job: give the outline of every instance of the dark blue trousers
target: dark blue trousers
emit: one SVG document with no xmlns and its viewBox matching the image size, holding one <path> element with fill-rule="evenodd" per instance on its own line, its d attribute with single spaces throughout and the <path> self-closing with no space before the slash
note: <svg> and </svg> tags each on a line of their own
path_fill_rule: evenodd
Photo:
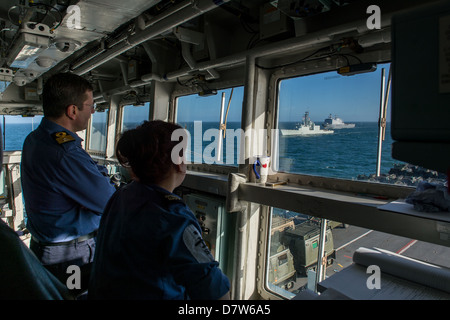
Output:
<svg viewBox="0 0 450 320">
<path fill-rule="evenodd" d="M 30 248 L 45 267 L 62 282 L 63 286 L 68 284 L 68 278 L 72 276 L 72 280 L 75 273 L 68 267 L 74 265 L 80 267 L 81 285 L 81 289 L 71 289 L 69 284 L 69 288 L 74 295 L 77 296 L 86 291 L 89 285 L 90 272 L 95 250 L 96 238 L 92 238 L 81 242 L 76 242 L 72 244 L 54 245 L 46 245 L 38 243 L 32 239 L 30 242 Z M 71 279 L 69 279 L 69 283 L 73 283 Z"/>
</svg>

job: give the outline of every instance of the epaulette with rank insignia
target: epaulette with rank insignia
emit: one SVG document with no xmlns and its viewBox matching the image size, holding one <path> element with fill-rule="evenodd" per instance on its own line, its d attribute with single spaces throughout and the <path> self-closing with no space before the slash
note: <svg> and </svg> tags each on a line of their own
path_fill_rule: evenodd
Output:
<svg viewBox="0 0 450 320">
<path fill-rule="evenodd" d="M 168 194 L 164 196 L 166 197 L 165 198 L 170 201 L 181 201 L 183 200 L 179 197 L 175 195 L 172 195 Z"/>
<path fill-rule="evenodd" d="M 75 141 L 75 138 L 66 132 L 62 131 L 64 132 L 57 132 L 53 134 L 52 135 L 52 136 L 56 141 L 59 144 L 61 144 L 72 141 Z"/>
</svg>

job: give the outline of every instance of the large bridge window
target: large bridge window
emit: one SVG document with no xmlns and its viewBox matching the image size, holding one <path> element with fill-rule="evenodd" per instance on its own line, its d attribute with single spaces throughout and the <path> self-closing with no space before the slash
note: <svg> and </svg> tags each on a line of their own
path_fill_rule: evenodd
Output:
<svg viewBox="0 0 450 320">
<path fill-rule="evenodd" d="M 385 68 L 386 79 L 388 75 L 390 64 L 378 65 L 376 72 L 365 73 L 348 76 L 342 76 L 334 72 L 330 72 L 281 80 L 279 94 L 278 126 L 280 130 L 280 171 L 338 178 L 355 179 L 359 176 L 375 174 L 377 167 L 377 152 L 380 108 L 381 70 Z M 384 140 L 382 144 L 381 161 L 381 172 L 388 173 L 397 161 L 391 158 L 391 146 L 392 142 L 388 125 Z M 388 105 L 386 120 L 390 121 L 390 104 Z"/>
<path fill-rule="evenodd" d="M 392 140 L 390 132 L 390 98 L 386 104 L 385 117 L 386 124 L 384 134 L 380 132 L 380 123 L 384 123 L 380 116 L 382 70 L 385 70 L 385 83 L 387 87 L 390 64 L 380 64 L 374 72 L 358 74 L 351 76 L 342 76 L 334 72 L 330 72 L 280 80 L 279 87 L 278 129 L 280 129 L 279 152 L 279 171 L 345 179 L 370 181 L 410 186 L 416 186 L 422 181 L 441 183 L 446 180 L 446 176 L 417 166 L 393 159 L 391 155 Z M 385 96 L 390 97 L 389 91 L 385 90 Z"/>
<path fill-rule="evenodd" d="M 381 69 L 385 67 L 388 75 L 389 65 L 379 65 L 375 72 L 359 74 L 351 76 L 341 76 L 335 72 L 331 72 L 280 80 L 278 126 L 280 130 L 280 171 L 309 174 L 320 176 L 354 179 L 361 175 L 368 175 L 376 173 L 377 160 L 378 126 L 380 105 Z M 381 172 L 387 173 L 396 161 L 392 160 L 390 149 L 392 142 L 388 125 L 382 150 Z M 388 106 L 388 120 L 390 110 Z"/>
<path fill-rule="evenodd" d="M 425 169 L 396 160 L 391 157 L 392 138 L 390 132 L 390 98 L 385 113 L 386 129 L 380 140 L 380 123 L 384 123 L 380 116 L 380 108 L 383 68 L 385 73 L 385 87 L 388 86 L 390 64 L 379 64 L 374 72 L 357 74 L 350 76 L 342 76 L 334 72 L 329 72 L 280 80 L 279 88 L 278 126 L 280 130 L 279 151 L 279 171 L 345 179 L 373 181 L 413 186 L 426 179 L 425 175 L 429 175 Z M 385 96 L 390 97 L 386 89 Z M 444 175 L 437 180 L 444 180 Z"/>
<path fill-rule="evenodd" d="M 177 117 L 176 122 L 188 131 L 190 134 L 191 143 L 188 147 L 187 160 L 191 163 L 221 164 L 228 165 L 237 166 L 239 157 L 240 145 L 241 121 L 243 94 L 243 87 L 238 87 L 231 89 L 220 90 L 214 95 L 208 96 L 190 95 L 177 98 Z M 220 119 L 221 105 L 225 105 L 222 119 L 226 124 L 226 129 L 219 139 Z M 222 97 L 224 92 L 224 103 L 222 103 Z M 220 149 L 222 153 L 217 153 Z"/>
</svg>

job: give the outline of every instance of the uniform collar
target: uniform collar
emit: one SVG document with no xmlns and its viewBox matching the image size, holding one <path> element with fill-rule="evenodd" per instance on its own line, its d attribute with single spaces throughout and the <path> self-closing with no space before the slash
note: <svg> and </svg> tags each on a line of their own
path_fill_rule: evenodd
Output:
<svg viewBox="0 0 450 320">
<path fill-rule="evenodd" d="M 180 199 L 181 201 L 181 198 L 177 195 L 155 184 L 148 183 L 144 183 L 138 182 L 152 189 L 157 192 L 164 194 L 164 195 L 173 196 Z"/>
<path fill-rule="evenodd" d="M 43 117 L 39 126 L 50 134 L 52 134 L 56 132 L 65 132 L 75 138 L 75 140 L 79 143 L 80 143 L 84 140 L 81 138 L 75 133 L 56 123 L 52 121 L 45 117 Z"/>
</svg>

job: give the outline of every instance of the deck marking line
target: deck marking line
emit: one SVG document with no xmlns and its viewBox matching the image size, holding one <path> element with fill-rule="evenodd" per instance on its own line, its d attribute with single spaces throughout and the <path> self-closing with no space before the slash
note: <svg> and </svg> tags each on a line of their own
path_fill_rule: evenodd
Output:
<svg viewBox="0 0 450 320">
<path fill-rule="evenodd" d="M 352 240 L 336 249 L 334 250 L 337 251 L 356 241 L 374 231 L 372 230 L 371 230 L 367 231 L 367 232 Z"/>
<path fill-rule="evenodd" d="M 411 241 L 406 244 L 406 245 L 396 252 L 396 253 L 401 255 L 404 252 L 412 246 L 418 241 L 416 240 L 411 240 Z"/>
</svg>

